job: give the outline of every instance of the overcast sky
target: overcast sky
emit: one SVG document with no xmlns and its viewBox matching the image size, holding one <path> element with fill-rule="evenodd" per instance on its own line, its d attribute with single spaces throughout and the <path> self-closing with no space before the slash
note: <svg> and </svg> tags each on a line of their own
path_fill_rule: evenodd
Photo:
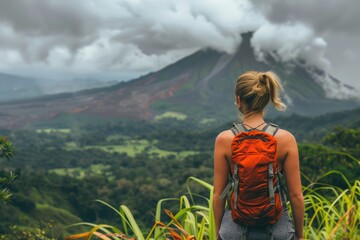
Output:
<svg viewBox="0 0 360 240">
<path fill-rule="evenodd" d="M 360 89 L 360 81 L 357 73 L 360 62 L 360 13 L 360 0 L 304 0 L 298 1 L 286 0 L 139 0 L 0 0 L 0 72 L 51 79 L 69 79 L 83 77 L 123 80 L 127 80 L 148 72 L 157 70 L 199 49 L 209 47 L 231 54 L 241 42 L 241 33 L 254 31 L 252 43 L 259 58 L 269 51 L 277 51 L 280 61 L 288 61 L 299 58 L 305 59 L 309 65 L 315 65 L 325 70 L 342 81 Z"/>
</svg>

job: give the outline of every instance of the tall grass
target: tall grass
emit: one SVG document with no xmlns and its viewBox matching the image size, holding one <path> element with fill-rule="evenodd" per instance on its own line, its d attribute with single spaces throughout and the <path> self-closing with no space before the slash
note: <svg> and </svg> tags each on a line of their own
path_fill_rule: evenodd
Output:
<svg viewBox="0 0 360 240">
<path fill-rule="evenodd" d="M 215 239 L 215 229 L 212 204 L 213 194 L 213 186 L 197 178 L 189 177 L 186 183 L 188 193 L 178 198 L 173 198 L 161 199 L 158 203 L 156 208 L 155 221 L 154 225 L 148 233 L 142 232 L 132 214 L 130 210 L 123 204 L 117 209 L 103 201 L 97 199 L 96 201 L 112 209 L 120 217 L 119 228 L 114 226 L 103 224 L 96 224 L 84 222 L 71 225 L 69 227 L 84 225 L 92 228 L 88 232 L 72 235 L 65 238 L 66 240 L 79 239 L 129 239 L 144 240 L 167 239 L 170 237 L 177 240 L 188 239 Z M 195 183 L 207 189 L 209 193 L 209 197 L 200 196 L 192 192 L 191 185 Z M 177 201 L 179 210 L 174 214 L 170 211 L 163 208 L 163 203 Z M 163 211 L 167 216 L 167 224 L 163 218 Z M 206 204 L 197 204 L 198 200 Z"/>
<path fill-rule="evenodd" d="M 318 181 L 310 184 L 304 189 L 305 209 L 305 237 L 308 239 L 339 239 L 343 240 L 348 239 L 360 239 L 360 182 L 358 179 L 351 185 L 343 174 L 337 171 L 331 171 L 319 177 Z M 324 179 L 332 175 L 339 175 L 347 187 L 344 189 L 321 182 Z"/>
<path fill-rule="evenodd" d="M 131 212 L 126 206 L 122 205 L 117 209 L 100 200 L 95 200 L 112 209 L 117 213 L 120 219 L 118 227 L 102 224 L 98 225 L 90 223 L 79 223 L 71 226 L 82 225 L 86 225 L 92 228 L 89 232 L 69 236 L 65 239 L 69 240 L 76 239 L 128 239 L 145 240 L 166 239 L 185 240 L 196 239 L 201 240 L 205 239 L 216 240 L 212 203 L 213 195 L 213 186 L 197 178 L 191 177 L 186 182 L 188 193 L 178 198 L 173 198 L 161 199 L 157 205 L 155 217 L 155 223 L 149 232 L 144 233 L 139 227 Z M 360 239 L 360 181 L 356 180 L 352 185 L 341 172 L 331 171 L 318 178 L 316 182 L 310 182 L 308 186 L 304 187 L 305 209 L 305 239 L 339 239 L 343 240 L 350 239 Z M 330 185 L 322 181 L 334 175 L 339 175 L 346 185 L 345 189 Z M 209 191 L 208 197 L 202 196 L 193 192 L 191 187 L 194 183 L 203 187 Z M 165 202 L 173 202 L 178 201 L 178 211 L 174 214 L 163 207 Z M 162 215 L 165 212 L 167 216 L 165 219 Z"/>
</svg>

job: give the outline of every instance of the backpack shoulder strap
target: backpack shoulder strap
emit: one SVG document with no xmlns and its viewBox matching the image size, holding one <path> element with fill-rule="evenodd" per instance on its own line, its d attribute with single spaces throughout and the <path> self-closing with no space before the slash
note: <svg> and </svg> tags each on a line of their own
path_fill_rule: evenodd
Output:
<svg viewBox="0 0 360 240">
<path fill-rule="evenodd" d="M 227 185 L 226 185 L 221 194 L 219 197 L 219 199 L 224 199 L 227 197 L 229 197 L 229 193 L 231 193 L 234 189 L 234 184 L 235 184 L 232 173 L 231 172 L 231 166 L 232 168 L 231 160 L 226 160 L 228 164 L 229 168 L 229 176 Z M 235 122 L 232 127 L 231 129 L 232 133 L 236 136 L 238 133 L 246 131 L 246 129 L 241 123 Z M 230 201 L 229 202 L 230 204 Z"/>
<path fill-rule="evenodd" d="M 235 122 L 234 124 L 233 122 L 233 127 L 231 128 L 231 132 L 232 131 L 234 135 L 236 135 L 241 132 L 247 131 L 247 130 L 241 123 Z"/>
<path fill-rule="evenodd" d="M 268 123 L 262 130 L 262 131 L 267 133 L 273 136 L 275 136 L 275 135 L 279 129 L 278 125 L 272 123 Z"/>
</svg>

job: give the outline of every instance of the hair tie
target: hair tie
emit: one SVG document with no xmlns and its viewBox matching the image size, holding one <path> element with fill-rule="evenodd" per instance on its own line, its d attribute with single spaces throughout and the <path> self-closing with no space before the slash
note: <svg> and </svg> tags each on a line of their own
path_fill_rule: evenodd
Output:
<svg viewBox="0 0 360 240">
<path fill-rule="evenodd" d="M 266 80 L 267 78 L 266 74 L 262 74 L 259 79 L 259 82 L 262 84 L 266 84 Z"/>
</svg>

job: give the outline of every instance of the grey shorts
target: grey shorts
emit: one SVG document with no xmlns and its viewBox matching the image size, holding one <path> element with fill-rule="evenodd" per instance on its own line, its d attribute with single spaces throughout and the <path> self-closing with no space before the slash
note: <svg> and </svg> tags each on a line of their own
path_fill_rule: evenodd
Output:
<svg viewBox="0 0 360 240">
<path fill-rule="evenodd" d="M 249 240 L 257 239 L 262 240 L 270 239 L 275 240 L 288 240 L 295 239 L 295 232 L 293 224 L 289 216 L 287 209 L 284 209 L 283 213 L 281 217 L 275 224 L 262 227 L 250 227 L 246 228 L 240 225 L 235 223 L 232 219 L 230 210 L 226 210 L 223 216 L 219 232 L 219 236 L 220 236 L 222 240 L 240 240 L 244 239 Z M 246 235 L 246 229 L 248 233 Z"/>
</svg>

